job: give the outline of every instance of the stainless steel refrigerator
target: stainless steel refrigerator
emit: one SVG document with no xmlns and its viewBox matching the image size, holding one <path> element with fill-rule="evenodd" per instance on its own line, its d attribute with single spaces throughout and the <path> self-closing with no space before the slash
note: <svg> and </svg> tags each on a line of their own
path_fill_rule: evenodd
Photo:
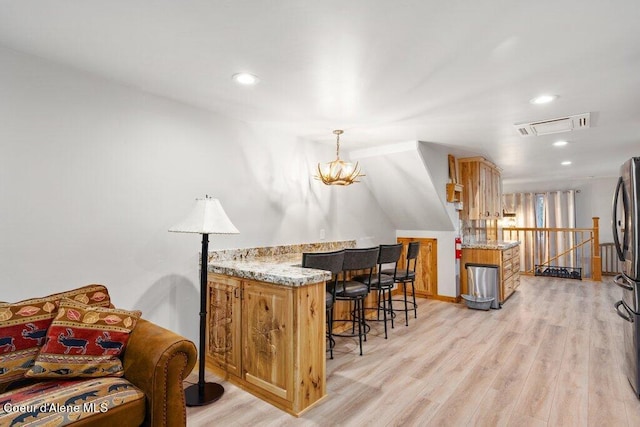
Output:
<svg viewBox="0 0 640 427">
<path fill-rule="evenodd" d="M 640 225 L 640 157 L 633 157 L 622 165 L 613 201 L 613 210 L 612 221 L 614 241 L 618 257 L 622 263 L 622 272 L 616 276 L 614 280 L 617 285 L 622 288 L 622 299 L 615 304 L 618 315 L 624 319 L 624 370 L 636 396 L 640 398 L 640 271 L 640 241 L 639 237 Z"/>
</svg>

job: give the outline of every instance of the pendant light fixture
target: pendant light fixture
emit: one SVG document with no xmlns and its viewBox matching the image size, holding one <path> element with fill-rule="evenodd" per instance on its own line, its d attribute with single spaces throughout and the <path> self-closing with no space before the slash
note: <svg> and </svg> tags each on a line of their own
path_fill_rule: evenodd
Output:
<svg viewBox="0 0 640 427">
<path fill-rule="evenodd" d="M 340 142 L 340 135 L 345 132 L 342 130 L 334 130 L 333 133 L 337 136 L 336 160 L 323 164 L 318 163 L 318 173 L 315 178 L 322 181 L 325 185 L 341 185 L 346 186 L 358 181 L 357 178 L 365 175 L 360 173 L 360 169 L 358 163 L 354 165 L 349 162 L 342 161 L 339 156 Z"/>
</svg>

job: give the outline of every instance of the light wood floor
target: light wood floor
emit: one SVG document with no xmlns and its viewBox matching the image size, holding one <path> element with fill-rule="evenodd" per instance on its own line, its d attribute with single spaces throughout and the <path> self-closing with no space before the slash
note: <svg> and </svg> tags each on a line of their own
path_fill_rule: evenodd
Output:
<svg viewBox="0 0 640 427">
<path fill-rule="evenodd" d="M 482 311 L 470 310 L 461 305 L 421 299 L 417 319 L 411 319 L 408 327 L 404 327 L 403 314 L 385 341 L 381 322 L 374 322 L 362 358 L 357 354 L 357 340 L 337 338 L 334 360 L 327 360 L 327 399 L 298 418 L 293 417 L 212 375 L 209 379 L 223 384 L 227 392 L 218 402 L 202 408 L 188 408 L 188 426 L 334 426 L 426 425 L 445 426 L 640 426 L 640 400 L 636 399 L 622 371 L 622 320 L 615 313 L 612 304 L 620 298 L 621 292 L 607 277 L 602 283 L 523 276 L 518 290 L 500 310 Z M 189 379 L 196 382 L 197 376 L 193 375 Z"/>
</svg>

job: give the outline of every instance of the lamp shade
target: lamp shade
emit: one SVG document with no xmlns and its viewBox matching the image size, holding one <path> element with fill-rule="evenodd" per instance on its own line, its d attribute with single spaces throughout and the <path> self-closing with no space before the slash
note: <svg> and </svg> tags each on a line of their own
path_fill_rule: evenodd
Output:
<svg viewBox="0 0 640 427">
<path fill-rule="evenodd" d="M 203 234 L 239 234 L 238 230 L 232 223 L 226 214 L 218 199 L 212 198 L 208 197 L 196 199 L 196 204 L 188 216 L 182 221 L 169 229 L 170 232 L 194 233 Z"/>
</svg>

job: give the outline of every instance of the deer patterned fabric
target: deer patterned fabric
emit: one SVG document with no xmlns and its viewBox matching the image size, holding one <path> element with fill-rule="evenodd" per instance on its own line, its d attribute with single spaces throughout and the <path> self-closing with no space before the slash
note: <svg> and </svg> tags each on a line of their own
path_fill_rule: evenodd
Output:
<svg viewBox="0 0 640 427">
<path fill-rule="evenodd" d="M 116 408 L 126 406 L 130 411 L 133 405 L 144 405 L 145 394 L 123 378 L 106 378 L 71 380 L 53 380 L 40 382 L 0 395 L 0 426 L 64 426 L 82 420 L 90 422 L 92 417 L 112 411 Z"/>
<path fill-rule="evenodd" d="M 35 378 L 55 378 L 123 376 L 124 370 L 119 356 L 125 349 L 129 336 L 141 315 L 141 311 L 136 311 L 88 306 L 69 299 L 62 299 L 56 316 L 48 329 L 44 344 L 36 358 L 34 365 L 24 376 Z"/>
<path fill-rule="evenodd" d="M 40 349 L 44 344 L 47 331 L 58 311 L 58 306 L 62 298 L 69 298 L 84 304 L 95 306 L 109 307 L 111 303 L 107 288 L 102 285 L 90 285 L 69 291 L 55 294 L 46 297 L 30 299 L 14 303 L 0 303 L 0 389 L 10 382 L 23 378 L 25 373 L 31 368 Z"/>
</svg>

